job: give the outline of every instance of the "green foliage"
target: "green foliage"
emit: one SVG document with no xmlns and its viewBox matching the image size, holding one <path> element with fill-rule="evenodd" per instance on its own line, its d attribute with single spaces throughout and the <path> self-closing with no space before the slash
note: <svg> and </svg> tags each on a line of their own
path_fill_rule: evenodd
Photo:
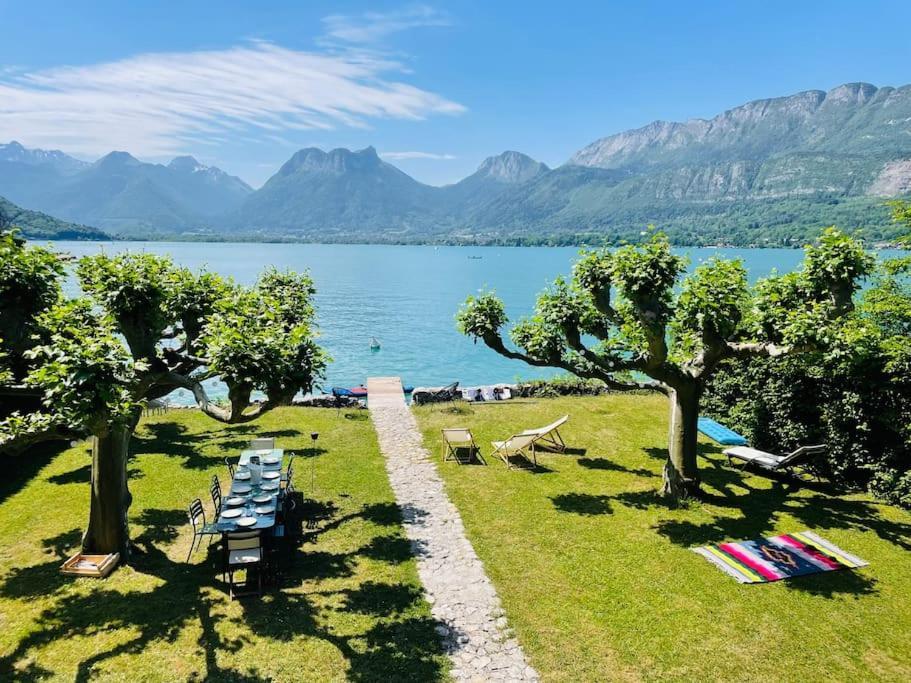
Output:
<svg viewBox="0 0 911 683">
<path fill-rule="evenodd" d="M 502 301 L 492 292 L 483 292 L 477 296 L 469 296 L 456 314 L 457 329 L 463 334 L 476 340 L 485 338 L 486 336 L 498 334 L 500 330 L 508 321 Z"/>
<path fill-rule="evenodd" d="M 889 202 L 892 211 L 892 217 L 894 222 L 904 227 L 908 232 L 899 238 L 899 242 L 907 246 L 911 246 L 911 202 L 904 200 L 898 200 Z"/>
<path fill-rule="evenodd" d="M 911 476 L 911 286 L 907 278 L 882 268 L 871 286 L 861 297 L 856 310 L 838 325 L 825 325 L 825 352 L 777 359 L 750 358 L 727 361 L 711 380 L 703 400 L 704 411 L 747 436 L 755 446 L 779 453 L 809 443 L 825 443 L 830 447 L 824 460 L 818 464 L 826 475 L 847 485 L 868 488 L 876 495 L 894 503 L 910 506 L 909 487 Z"/>
<path fill-rule="evenodd" d="M 675 316 L 671 330 L 675 340 L 676 356 L 683 358 L 689 357 L 703 347 L 703 343 L 733 338 L 739 327 L 748 298 L 747 275 L 741 260 L 725 260 L 714 258 L 697 268 L 693 274 L 684 281 L 675 309 Z"/>
<path fill-rule="evenodd" d="M 627 245 L 616 250 L 611 256 L 611 280 L 623 296 L 640 309 L 647 310 L 656 316 L 656 321 L 665 321 L 669 317 L 672 306 L 672 288 L 687 264 L 685 259 L 672 253 L 669 241 L 664 233 L 657 233 L 649 241 L 642 245 Z"/>
<path fill-rule="evenodd" d="M 0 331 L 0 351 L 9 354 L 8 364 L 18 375 L 23 369 L 21 355 L 34 344 L 33 336 L 40 331 L 34 322 L 37 316 L 55 303 L 60 297 L 60 282 L 65 269 L 58 255 L 48 249 L 28 245 L 12 232 L 0 232 Z"/>
<path fill-rule="evenodd" d="M 77 273 L 83 290 L 99 304 L 116 323 L 118 329 L 126 338 L 131 351 L 136 358 L 152 359 L 156 354 L 156 346 L 167 328 L 176 321 L 174 312 L 168 308 L 172 285 L 181 279 L 181 274 L 174 266 L 170 258 L 149 253 L 136 253 L 127 252 L 112 256 L 101 254 L 83 257 L 78 264 Z"/>
<path fill-rule="evenodd" d="M 38 322 L 47 333 L 47 341 L 28 352 L 28 357 L 35 363 L 25 381 L 28 385 L 41 390 L 45 407 L 54 420 L 77 430 L 83 429 L 92 433 L 104 433 L 112 425 L 126 423 L 137 406 L 132 390 L 145 366 L 133 361 L 116 335 L 116 330 L 105 317 L 96 314 L 87 300 L 79 299 L 57 304 L 41 315 Z"/>
<path fill-rule="evenodd" d="M 525 381 L 519 381 L 517 389 L 517 395 L 523 397 L 548 398 L 563 396 L 599 395 L 607 392 L 607 388 L 603 382 L 596 379 L 585 379 L 569 374 L 557 376 L 553 378 Z"/>
<path fill-rule="evenodd" d="M 235 289 L 229 297 L 220 304 L 203 329 L 200 344 L 209 362 L 209 369 L 222 377 L 228 385 L 243 393 L 259 390 L 274 400 L 288 402 L 298 390 L 307 393 L 322 376 L 329 359 L 315 342 L 311 325 L 315 314 L 311 297 L 315 291 L 308 275 L 268 271 L 253 289 Z"/>
</svg>

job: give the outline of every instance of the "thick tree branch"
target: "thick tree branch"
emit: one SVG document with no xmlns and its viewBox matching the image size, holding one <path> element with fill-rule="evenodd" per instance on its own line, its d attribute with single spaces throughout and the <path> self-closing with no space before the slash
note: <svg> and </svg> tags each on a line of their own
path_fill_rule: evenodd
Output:
<svg viewBox="0 0 911 683">
<path fill-rule="evenodd" d="M 522 361 L 537 367 L 557 367 L 580 377 L 590 379 L 596 379 L 604 382 L 608 388 L 618 391 L 630 391 L 637 390 L 658 391 L 667 395 L 669 387 L 660 382 L 619 381 L 606 371 L 584 369 L 567 362 L 562 358 L 539 359 L 506 347 L 501 337 L 495 333 L 488 333 L 483 336 L 483 341 L 489 348 L 506 357 Z"/>
<path fill-rule="evenodd" d="M 726 345 L 726 355 L 737 357 L 757 356 L 776 357 L 788 354 L 798 350 L 793 347 L 780 345 L 770 342 L 740 343 L 727 342 Z"/>
<path fill-rule="evenodd" d="M 252 421 L 277 406 L 269 400 L 257 404 L 251 412 L 243 412 L 250 403 L 239 404 L 232 401 L 232 409 L 227 410 L 211 402 L 202 384 L 195 378 L 182 375 L 172 372 L 160 374 L 155 384 L 185 389 L 190 391 L 193 395 L 198 407 L 207 415 L 220 422 L 231 424 L 238 424 Z"/>
</svg>

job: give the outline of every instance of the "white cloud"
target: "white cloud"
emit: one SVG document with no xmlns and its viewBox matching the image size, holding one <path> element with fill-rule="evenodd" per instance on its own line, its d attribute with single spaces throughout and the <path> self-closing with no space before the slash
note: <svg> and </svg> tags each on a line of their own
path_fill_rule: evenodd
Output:
<svg viewBox="0 0 911 683">
<path fill-rule="evenodd" d="M 426 26 L 447 26 L 452 23 L 448 14 L 425 5 L 417 5 L 396 11 L 384 13 L 376 12 L 367 12 L 355 15 L 347 15 L 339 14 L 327 16 L 323 20 L 327 37 L 350 43 L 375 43 L 394 33 Z"/>
<path fill-rule="evenodd" d="M 451 154 L 443 154 L 418 151 L 400 151 L 398 152 L 384 152 L 379 155 L 385 159 L 398 160 L 425 159 L 434 160 L 452 160 L 458 158 Z"/>
<path fill-rule="evenodd" d="M 97 155 L 118 148 L 143 156 L 165 156 L 180 152 L 204 140 L 248 134 L 252 128 L 260 136 L 291 130 L 330 129 L 340 126 L 366 127 L 371 119 L 420 119 L 433 114 L 459 114 L 465 110 L 461 104 L 387 76 L 404 71 L 399 63 L 379 55 L 359 52 L 322 53 L 291 50 L 261 41 L 222 50 L 175 53 L 149 53 L 113 62 L 0 75 L 0 140 L 16 139 L 29 146 L 59 148 L 75 154 Z"/>
</svg>

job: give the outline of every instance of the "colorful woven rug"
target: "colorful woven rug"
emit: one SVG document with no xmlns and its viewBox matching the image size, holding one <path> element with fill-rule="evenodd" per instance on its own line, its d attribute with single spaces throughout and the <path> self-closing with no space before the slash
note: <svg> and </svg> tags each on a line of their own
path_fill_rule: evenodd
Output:
<svg viewBox="0 0 911 683">
<path fill-rule="evenodd" d="M 813 573 L 866 566 L 867 562 L 846 552 L 810 531 L 795 533 L 754 540 L 697 547 L 692 550 L 704 557 L 741 583 L 765 583 Z"/>
</svg>

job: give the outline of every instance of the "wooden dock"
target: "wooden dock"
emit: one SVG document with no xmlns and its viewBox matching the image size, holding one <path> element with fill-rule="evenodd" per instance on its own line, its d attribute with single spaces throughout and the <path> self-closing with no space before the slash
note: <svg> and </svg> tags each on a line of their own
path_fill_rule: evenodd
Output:
<svg viewBox="0 0 911 683">
<path fill-rule="evenodd" d="M 403 386 L 400 377 L 374 377 L 367 380 L 368 403 L 368 407 L 393 407 L 405 405 Z"/>
</svg>

